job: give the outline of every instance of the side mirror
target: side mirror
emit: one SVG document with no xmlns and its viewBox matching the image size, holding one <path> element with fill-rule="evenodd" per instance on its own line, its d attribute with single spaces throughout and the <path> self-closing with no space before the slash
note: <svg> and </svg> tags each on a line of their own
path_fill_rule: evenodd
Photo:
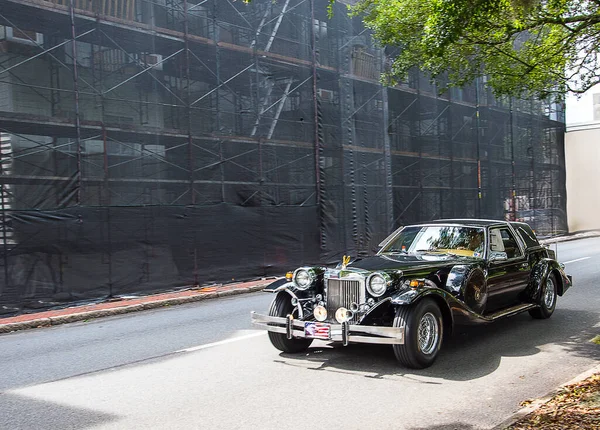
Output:
<svg viewBox="0 0 600 430">
<path fill-rule="evenodd" d="M 506 260 L 508 259 L 507 254 L 506 252 L 491 251 L 489 259 L 490 262 L 497 261 L 501 261 Z"/>
</svg>

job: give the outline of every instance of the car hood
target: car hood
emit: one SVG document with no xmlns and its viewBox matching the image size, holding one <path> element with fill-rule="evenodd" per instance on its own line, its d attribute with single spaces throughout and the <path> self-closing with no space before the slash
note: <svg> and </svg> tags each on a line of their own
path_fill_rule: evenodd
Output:
<svg viewBox="0 0 600 430">
<path fill-rule="evenodd" d="M 391 254 L 380 255 L 364 258 L 354 260 L 347 266 L 346 270 L 355 271 L 374 271 L 401 270 L 405 272 L 413 269 L 418 271 L 428 268 L 432 269 L 446 267 L 450 267 L 456 264 L 471 264 L 478 260 L 477 258 L 461 257 L 444 254 L 437 255 L 435 254 L 403 254 L 397 253 Z"/>
</svg>

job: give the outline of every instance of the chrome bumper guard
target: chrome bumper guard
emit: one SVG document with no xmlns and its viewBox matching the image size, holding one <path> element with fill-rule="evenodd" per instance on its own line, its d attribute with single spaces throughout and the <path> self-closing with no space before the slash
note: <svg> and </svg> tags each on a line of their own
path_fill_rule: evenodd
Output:
<svg viewBox="0 0 600 430">
<path fill-rule="evenodd" d="M 346 345 L 350 343 L 395 344 L 404 344 L 404 327 L 371 326 L 353 325 L 346 323 L 341 324 L 319 323 L 330 327 L 330 337 L 327 339 L 307 335 L 305 331 L 305 321 L 282 317 L 277 317 L 262 315 L 251 311 L 251 321 L 254 326 L 262 328 L 272 332 L 285 334 L 289 338 L 311 338 L 323 340 L 338 341 Z"/>
</svg>

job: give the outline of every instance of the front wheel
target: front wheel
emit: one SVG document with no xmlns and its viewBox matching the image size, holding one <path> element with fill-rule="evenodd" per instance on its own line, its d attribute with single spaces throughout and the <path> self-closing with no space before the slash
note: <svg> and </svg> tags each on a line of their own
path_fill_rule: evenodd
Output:
<svg viewBox="0 0 600 430">
<path fill-rule="evenodd" d="M 421 369 L 431 366 L 435 360 L 440 350 L 443 336 L 443 323 L 441 311 L 438 305 L 432 300 L 428 298 L 424 298 L 414 305 L 408 307 L 402 306 L 398 307 L 393 323 L 394 327 L 404 327 L 404 339 L 405 343 L 401 345 L 393 345 L 394 353 L 397 359 L 402 365 L 410 368 Z"/>
<path fill-rule="evenodd" d="M 312 339 L 297 338 L 288 339 L 285 334 L 272 332 L 268 331 L 268 336 L 273 346 L 279 350 L 288 353 L 298 353 L 307 350 L 312 342 Z M 272 302 L 269 311 L 269 316 L 284 317 L 284 318 L 291 314 L 295 316 L 296 307 L 292 305 L 290 296 L 286 293 L 278 293 Z"/>
<path fill-rule="evenodd" d="M 532 317 L 536 319 L 547 319 L 552 315 L 555 309 L 557 300 L 557 282 L 554 273 L 550 273 L 547 278 L 542 288 L 540 298 L 538 302 L 539 307 L 530 310 L 529 312 Z"/>
</svg>

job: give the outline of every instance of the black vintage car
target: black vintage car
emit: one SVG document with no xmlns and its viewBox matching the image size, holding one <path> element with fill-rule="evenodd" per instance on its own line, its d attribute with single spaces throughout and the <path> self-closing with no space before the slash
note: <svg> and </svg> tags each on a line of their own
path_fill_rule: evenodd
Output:
<svg viewBox="0 0 600 430">
<path fill-rule="evenodd" d="M 573 283 L 556 259 L 554 251 L 541 246 L 531 228 L 526 223 L 485 220 L 441 220 L 424 224 L 401 227 L 380 244 L 380 250 L 375 256 L 351 260 L 347 257 L 336 267 L 301 267 L 264 289 L 276 294 L 267 315 L 252 313 L 252 324 L 267 329 L 270 340 L 277 349 L 289 353 L 305 351 L 314 339 L 338 341 L 346 345 L 353 342 L 391 344 L 396 357 L 402 365 L 413 368 L 425 368 L 433 363 L 440 350 L 443 338 L 458 324 L 488 323 L 526 311 L 535 319 L 549 318 L 555 310 L 557 296 L 562 296 Z"/>
</svg>

